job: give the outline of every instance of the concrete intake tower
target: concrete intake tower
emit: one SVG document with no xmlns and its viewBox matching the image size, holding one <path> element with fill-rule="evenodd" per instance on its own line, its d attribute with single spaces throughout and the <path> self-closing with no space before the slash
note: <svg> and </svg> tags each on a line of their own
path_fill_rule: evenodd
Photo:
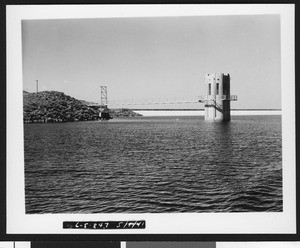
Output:
<svg viewBox="0 0 300 248">
<path fill-rule="evenodd" d="M 206 74 L 205 79 L 205 95 L 204 99 L 198 100 L 204 103 L 205 111 L 205 121 L 230 121 L 230 102 L 238 100 L 236 95 L 230 95 L 230 75 L 222 73 L 214 73 L 210 74 Z"/>
</svg>

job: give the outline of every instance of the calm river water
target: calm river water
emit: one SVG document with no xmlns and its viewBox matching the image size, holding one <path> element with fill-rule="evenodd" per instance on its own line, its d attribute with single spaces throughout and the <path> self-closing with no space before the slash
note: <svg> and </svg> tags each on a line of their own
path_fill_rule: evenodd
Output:
<svg viewBox="0 0 300 248">
<path fill-rule="evenodd" d="M 282 211 L 282 177 L 281 116 L 233 116 L 230 123 L 205 123 L 203 117 L 188 117 L 144 117 L 136 119 L 117 119 L 106 121 L 48 124 L 24 124 L 25 150 L 25 179 L 26 213 L 155 213 L 184 212 L 237 212 Z"/>
</svg>

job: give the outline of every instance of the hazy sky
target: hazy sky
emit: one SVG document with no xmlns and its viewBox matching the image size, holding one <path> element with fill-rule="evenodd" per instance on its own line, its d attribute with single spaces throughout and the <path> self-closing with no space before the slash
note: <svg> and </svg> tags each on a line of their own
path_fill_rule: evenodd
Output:
<svg viewBox="0 0 300 248">
<path fill-rule="evenodd" d="M 238 94 L 238 101 L 231 104 L 233 108 L 281 108 L 280 51 L 280 15 L 252 15 L 250 16 L 218 16 L 184 17 L 128 18 L 54 20 L 27 20 L 22 22 L 23 76 L 23 90 L 36 91 L 35 80 L 39 79 L 39 89 L 62 91 L 74 98 L 91 101 L 100 101 L 100 85 L 106 85 L 108 89 L 108 99 L 130 99 L 168 97 L 193 97 L 204 95 L 204 74 L 222 72 L 231 74 L 231 94 Z M 203 108 L 203 104 L 192 104 L 157 106 L 155 107 L 194 108 Z"/>
</svg>

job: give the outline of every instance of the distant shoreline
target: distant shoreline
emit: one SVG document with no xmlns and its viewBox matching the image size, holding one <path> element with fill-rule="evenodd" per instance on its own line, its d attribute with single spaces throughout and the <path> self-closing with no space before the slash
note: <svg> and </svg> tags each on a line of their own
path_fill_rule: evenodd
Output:
<svg viewBox="0 0 300 248">
<path fill-rule="evenodd" d="M 141 110 L 133 109 L 136 113 L 141 114 L 146 117 L 149 116 L 204 116 L 204 110 L 170 110 L 172 109 L 164 110 L 157 110 L 159 109 L 151 110 Z M 259 110 L 231 110 L 231 115 L 234 116 L 244 116 L 242 115 L 248 116 L 252 116 L 273 115 L 279 115 L 283 114 L 281 110 L 265 110 L 261 109 Z"/>
<path fill-rule="evenodd" d="M 132 108 L 131 110 L 136 111 L 204 111 L 204 109 L 136 109 Z M 281 111 L 281 109 L 231 109 L 231 111 Z M 110 108 L 113 109 L 115 108 Z"/>
</svg>

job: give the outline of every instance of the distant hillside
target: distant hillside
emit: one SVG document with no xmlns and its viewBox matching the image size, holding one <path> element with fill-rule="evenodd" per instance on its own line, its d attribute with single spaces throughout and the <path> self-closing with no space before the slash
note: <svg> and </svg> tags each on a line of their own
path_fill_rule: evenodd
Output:
<svg viewBox="0 0 300 248">
<path fill-rule="evenodd" d="M 98 104 L 95 102 L 91 102 L 83 100 L 80 100 L 83 104 L 89 106 L 94 106 Z"/>
<path fill-rule="evenodd" d="M 25 123 L 38 122 L 59 122 L 80 121 L 95 120 L 99 119 L 99 111 L 89 107 L 80 101 L 65 94 L 61 92 L 53 91 L 47 91 L 36 93 L 29 93 L 23 90 L 23 117 Z"/>
<path fill-rule="evenodd" d="M 53 91 L 45 91 L 37 93 L 30 93 L 23 90 L 23 117 L 24 123 L 49 122 L 66 122 L 81 121 L 98 120 L 100 111 L 95 107 L 90 107 L 85 104 L 85 101 L 81 101 L 67 95 L 61 92 Z M 112 110 L 108 109 L 106 110 L 112 118 L 123 117 L 138 117 L 143 115 L 136 113 L 129 109 L 116 109 Z"/>
</svg>

